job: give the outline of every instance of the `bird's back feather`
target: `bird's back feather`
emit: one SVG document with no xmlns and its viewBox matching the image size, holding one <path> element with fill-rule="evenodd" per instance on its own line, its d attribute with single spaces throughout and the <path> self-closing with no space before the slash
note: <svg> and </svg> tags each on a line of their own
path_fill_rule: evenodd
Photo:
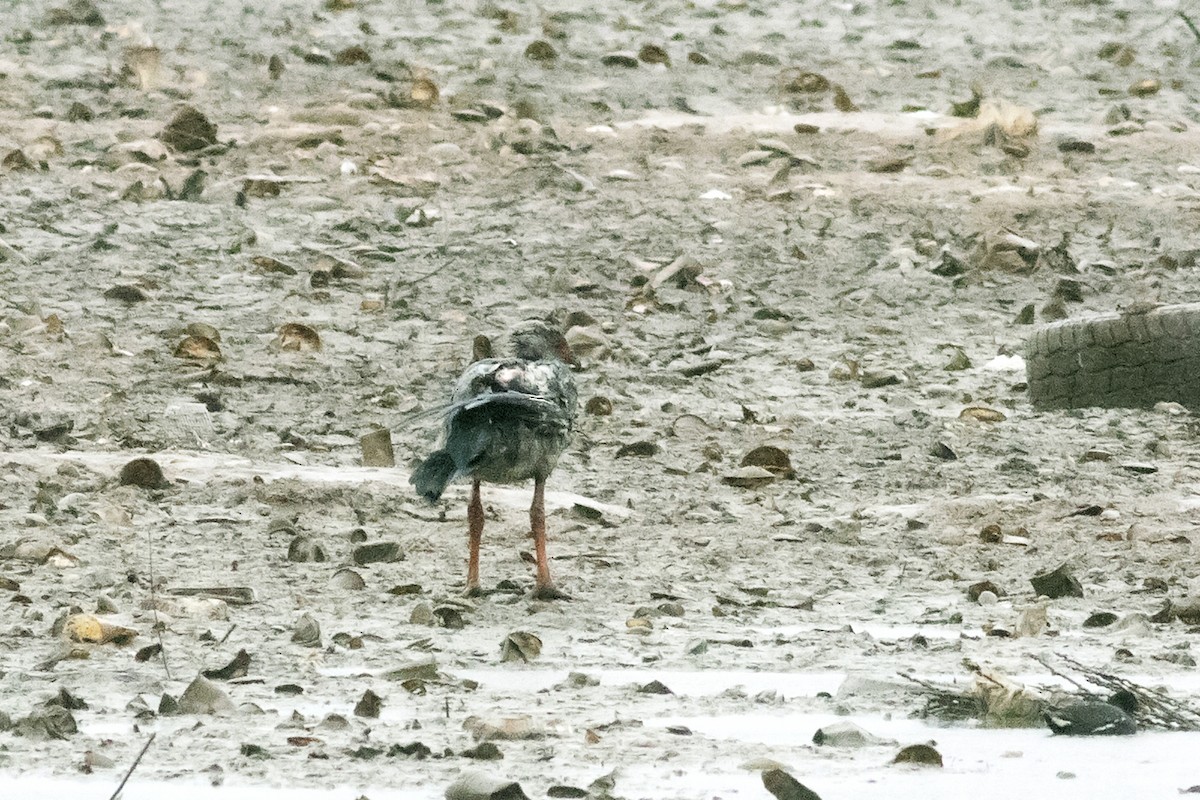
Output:
<svg viewBox="0 0 1200 800">
<path fill-rule="evenodd" d="M 569 369 L 558 360 L 532 361 L 509 358 L 480 360 L 469 366 L 458 380 L 450 404 L 444 409 L 445 427 L 443 448 L 432 455 L 411 479 L 423 495 L 435 501 L 449 481 L 468 474 L 489 481 L 512 482 L 549 475 L 571 436 L 577 400 L 574 382 Z"/>
</svg>

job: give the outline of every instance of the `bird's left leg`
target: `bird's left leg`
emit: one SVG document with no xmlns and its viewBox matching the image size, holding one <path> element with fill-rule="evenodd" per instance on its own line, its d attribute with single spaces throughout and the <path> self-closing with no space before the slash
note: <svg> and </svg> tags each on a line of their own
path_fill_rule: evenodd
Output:
<svg viewBox="0 0 1200 800">
<path fill-rule="evenodd" d="M 555 587 L 550 575 L 546 543 L 546 518 L 544 504 L 545 479 L 541 477 L 535 478 L 533 500 L 530 511 L 530 522 L 535 544 L 536 566 L 536 585 L 533 595 L 536 599 L 549 600 L 571 599 L 570 596 Z"/>
<path fill-rule="evenodd" d="M 466 590 L 468 595 L 477 595 L 481 594 L 479 574 L 479 559 L 480 547 L 484 522 L 484 513 L 481 498 L 481 487 L 480 480 L 474 479 L 472 486 L 472 491 L 468 509 L 469 533 L 469 555 Z"/>
</svg>

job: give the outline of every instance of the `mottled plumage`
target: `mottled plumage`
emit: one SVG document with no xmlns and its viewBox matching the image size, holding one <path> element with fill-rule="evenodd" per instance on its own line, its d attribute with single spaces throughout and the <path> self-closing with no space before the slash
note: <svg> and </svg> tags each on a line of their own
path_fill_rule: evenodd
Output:
<svg viewBox="0 0 1200 800">
<path fill-rule="evenodd" d="M 527 321 L 512 332 L 513 357 L 484 359 L 471 364 L 458 380 L 444 415 L 444 444 L 419 466 L 410 481 L 430 502 L 438 500 L 449 482 L 463 476 L 474 480 L 470 510 L 471 558 L 468 570 L 468 590 L 478 590 L 478 543 L 483 524 L 479 482 L 515 483 L 533 479 L 535 483 L 534 505 L 531 509 L 531 525 L 538 548 L 538 592 L 546 596 L 555 596 L 545 558 L 543 486 L 570 440 L 576 412 L 577 395 L 571 371 L 567 365 L 575 360 L 562 334 L 542 321 Z"/>
</svg>

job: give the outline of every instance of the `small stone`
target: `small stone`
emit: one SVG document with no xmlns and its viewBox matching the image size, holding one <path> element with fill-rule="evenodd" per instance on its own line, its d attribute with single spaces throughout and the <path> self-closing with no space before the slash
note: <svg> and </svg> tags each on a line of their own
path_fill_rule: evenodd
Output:
<svg viewBox="0 0 1200 800">
<path fill-rule="evenodd" d="M 36 741 L 64 740 L 75 734 L 78 729 L 76 721 L 68 709 L 58 705 L 38 707 L 26 717 L 15 722 L 12 726 L 13 734 Z"/>
<path fill-rule="evenodd" d="M 1041 636 L 1049 626 L 1046 606 L 1038 605 L 1026 609 L 1020 614 L 1014 635 L 1023 638 Z"/>
<path fill-rule="evenodd" d="M 203 714 L 207 715 L 226 714 L 233 714 L 236 710 L 236 706 L 226 693 L 217 684 L 202 676 L 198 676 L 187 688 L 179 699 L 178 704 L 179 713 L 186 714 Z"/>
<path fill-rule="evenodd" d="M 360 444 L 362 455 L 362 464 L 366 467 L 373 467 L 390 468 L 395 466 L 395 462 L 390 429 L 382 428 L 364 435 L 360 439 Z"/>
<path fill-rule="evenodd" d="M 358 546 L 353 549 L 352 558 L 355 564 L 362 565 L 373 563 L 389 563 L 404 560 L 405 556 L 399 544 L 395 542 L 375 542 Z"/>
<path fill-rule="evenodd" d="M 674 694 L 667 686 L 658 680 L 654 680 L 638 688 L 638 693 L 647 694 L 654 694 L 661 695 Z"/>
<path fill-rule="evenodd" d="M 167 693 L 163 693 L 160 699 L 157 713 L 161 716 L 172 716 L 182 713 L 180 709 L 179 702 L 175 697 Z"/>
<path fill-rule="evenodd" d="M 433 625 L 435 619 L 433 609 L 428 603 L 419 603 L 413 607 L 410 616 L 410 623 L 418 625 Z"/>
<path fill-rule="evenodd" d="M 1083 628 L 1088 629 L 1101 628 L 1110 626 L 1118 620 L 1118 616 L 1114 613 L 1110 612 L 1098 612 L 1090 615 L 1083 623 Z"/>
<path fill-rule="evenodd" d="M 1142 97 L 1148 97 L 1158 93 L 1161 88 L 1161 82 L 1156 79 L 1144 79 L 1136 82 L 1130 86 L 1128 91 L 1131 96 Z"/>
<path fill-rule="evenodd" d="M 1177 601 L 1170 601 L 1170 612 L 1172 616 L 1187 625 L 1200 625 L 1200 595 L 1195 596 L 1186 596 Z"/>
<path fill-rule="evenodd" d="M 655 44 L 647 43 L 641 47 L 638 53 L 638 57 L 642 62 L 650 64 L 659 64 L 670 65 L 670 59 L 666 50 L 662 47 Z"/>
<path fill-rule="evenodd" d="M 524 631 L 515 631 L 506 636 L 501 645 L 501 662 L 518 661 L 525 663 L 533 661 L 542 653 L 542 640 L 534 634 Z"/>
<path fill-rule="evenodd" d="M 1075 597 L 1083 597 L 1084 593 L 1079 581 L 1071 574 L 1068 567 L 1065 563 L 1052 570 L 1034 576 L 1029 580 L 1035 592 L 1039 595 L 1054 599 L 1070 596 Z"/>
<path fill-rule="evenodd" d="M 492 776 L 486 773 L 474 771 L 464 771 L 445 791 L 444 796 L 446 800 L 530 800 L 517 782 Z"/>
<path fill-rule="evenodd" d="M 192 152 L 200 150 L 217 143 L 217 128 L 203 114 L 193 107 L 185 105 L 178 109 L 159 137 L 166 145 L 179 152 Z"/>
<path fill-rule="evenodd" d="M 557 50 L 548 42 L 544 40 L 536 40 L 528 45 L 524 52 L 525 58 L 536 61 L 545 62 L 550 62 L 556 60 L 558 56 Z"/>
<path fill-rule="evenodd" d="M 156 461 L 149 458 L 136 458 L 126 463 L 122 468 L 119 475 L 119 483 L 124 486 L 136 486 L 141 488 L 156 489 L 165 487 L 167 483 L 162 470 Z"/>
<path fill-rule="evenodd" d="M 761 777 L 764 787 L 779 800 L 820 800 L 819 795 L 809 789 L 784 770 L 775 768 L 762 771 Z"/>
<path fill-rule="evenodd" d="M 340 589 L 355 591 L 359 591 L 365 588 L 366 584 L 361 575 L 357 572 L 348 568 L 343 568 L 336 571 L 330 580 L 330 587 Z"/>
<path fill-rule="evenodd" d="M 572 671 L 568 673 L 568 676 L 562 685 L 574 688 L 582 688 L 598 686 L 600 682 L 598 678 L 588 675 L 585 673 Z"/>
<path fill-rule="evenodd" d="M 1071 138 L 1067 138 L 1058 142 L 1057 147 L 1060 152 L 1067 153 L 1076 153 L 1089 154 L 1094 153 L 1096 148 L 1093 142 Z"/>
<path fill-rule="evenodd" d="M 867 371 L 862 374 L 861 383 L 864 388 L 871 389 L 903 384 L 905 380 L 903 373 L 893 370 L 876 370 L 872 371 Z"/>
<path fill-rule="evenodd" d="M 485 741 L 474 747 L 462 751 L 461 756 L 475 760 L 492 761 L 503 759 L 503 755 L 499 748 L 492 742 Z"/>
<path fill-rule="evenodd" d="M 374 719 L 379 717 L 382 708 L 383 702 L 381 697 L 368 688 L 356 704 L 353 712 L 355 716 Z"/>
<path fill-rule="evenodd" d="M 635 68 L 639 66 L 639 62 L 637 54 L 626 51 L 618 51 L 606 54 L 601 57 L 601 63 L 607 66 L 613 66 L 625 68 Z"/>
<path fill-rule="evenodd" d="M 941 754 L 933 747 L 927 744 L 916 744 L 902 748 L 894 759 L 892 763 L 908 763 L 929 766 L 943 767 L 943 760 Z"/>
<path fill-rule="evenodd" d="M 325 546 L 306 535 L 300 534 L 295 536 L 289 545 L 287 556 L 288 561 L 297 563 L 324 562 L 330 560 Z"/>
<path fill-rule="evenodd" d="M 841 722 L 832 724 L 819 729 L 815 733 L 812 739 L 813 743 L 820 746 L 856 748 L 874 745 L 886 744 L 890 741 L 874 735 L 852 722 Z"/>
<path fill-rule="evenodd" d="M 435 607 L 433 612 L 440 626 L 452 630 L 462 630 L 466 625 L 466 621 L 460 608 L 450 605 L 441 605 Z"/>
<path fill-rule="evenodd" d="M 610 416 L 613 412 L 613 403 L 606 397 L 596 396 L 589 399 L 586 404 L 584 409 L 586 413 L 595 416 Z"/>
<path fill-rule="evenodd" d="M 305 613 L 295 622 L 291 641 L 306 647 L 321 647 L 320 625 L 309 613 Z"/>
</svg>

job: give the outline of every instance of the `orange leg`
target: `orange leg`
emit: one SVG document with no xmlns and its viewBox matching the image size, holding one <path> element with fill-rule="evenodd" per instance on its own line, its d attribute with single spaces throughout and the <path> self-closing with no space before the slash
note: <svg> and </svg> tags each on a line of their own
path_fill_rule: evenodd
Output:
<svg viewBox="0 0 1200 800">
<path fill-rule="evenodd" d="M 467 594 L 479 594 L 481 590 L 479 576 L 479 553 L 484 523 L 484 513 L 481 498 L 481 482 L 477 479 L 473 481 L 471 497 L 468 508 L 469 534 L 469 557 L 467 577 Z"/>
<path fill-rule="evenodd" d="M 570 599 L 570 596 L 554 587 L 549 570 L 546 542 L 546 519 L 544 503 L 545 478 L 535 478 L 533 500 L 530 511 L 530 521 L 535 544 L 536 566 L 536 584 L 534 594 L 536 598 L 545 600 Z"/>
</svg>

